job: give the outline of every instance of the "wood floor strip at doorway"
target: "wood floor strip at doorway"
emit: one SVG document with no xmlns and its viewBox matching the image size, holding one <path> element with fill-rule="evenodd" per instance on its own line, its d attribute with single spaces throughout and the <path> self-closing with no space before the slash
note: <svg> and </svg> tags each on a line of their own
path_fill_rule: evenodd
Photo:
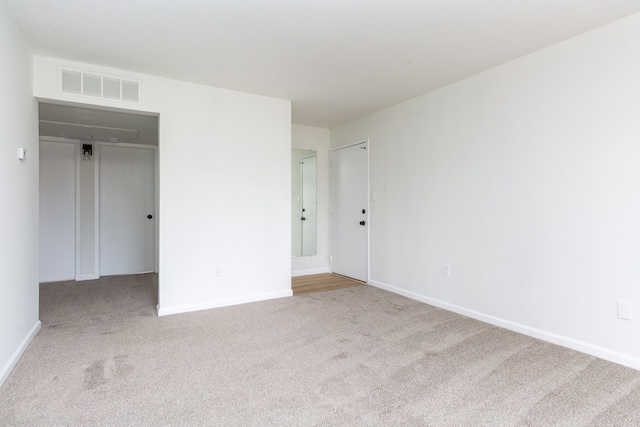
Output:
<svg viewBox="0 0 640 427">
<path fill-rule="evenodd" d="M 363 285 L 364 283 L 359 281 L 335 274 L 325 273 L 326 274 L 321 274 L 293 277 L 292 280 L 292 290 L 294 295 L 332 290 Z"/>
</svg>

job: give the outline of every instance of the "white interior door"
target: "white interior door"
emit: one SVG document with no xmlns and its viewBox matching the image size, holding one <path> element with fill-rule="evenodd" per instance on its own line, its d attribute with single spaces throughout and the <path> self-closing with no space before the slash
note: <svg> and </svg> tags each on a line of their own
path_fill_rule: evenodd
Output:
<svg viewBox="0 0 640 427">
<path fill-rule="evenodd" d="M 302 218 L 305 218 L 302 222 L 302 256 L 311 256 L 316 255 L 317 251 L 317 195 L 316 182 L 317 156 L 302 158 Z"/>
<path fill-rule="evenodd" d="M 71 280 L 75 279 L 75 144 L 71 143 L 48 142 L 42 141 L 40 147 L 39 207 L 40 211 L 39 234 L 39 278 L 40 282 Z"/>
<path fill-rule="evenodd" d="M 99 170 L 100 276 L 150 272 L 155 270 L 155 153 L 153 149 L 103 145 L 99 145 Z"/>
<path fill-rule="evenodd" d="M 331 206 L 332 210 L 331 219 L 331 266 L 332 272 L 366 282 L 368 278 L 368 166 L 367 141 L 359 144 L 331 151 Z"/>
</svg>

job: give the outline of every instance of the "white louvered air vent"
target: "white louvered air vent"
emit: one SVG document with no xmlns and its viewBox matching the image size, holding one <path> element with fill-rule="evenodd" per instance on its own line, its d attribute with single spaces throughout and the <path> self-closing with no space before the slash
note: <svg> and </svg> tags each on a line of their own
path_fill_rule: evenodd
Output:
<svg viewBox="0 0 640 427">
<path fill-rule="evenodd" d="M 82 73 L 74 71 L 66 70 L 61 70 L 61 88 L 62 92 L 76 94 L 82 94 Z"/>
<path fill-rule="evenodd" d="M 102 97 L 102 76 L 93 74 L 83 73 L 83 89 L 82 94 L 92 96 Z"/>
<path fill-rule="evenodd" d="M 123 101 L 139 103 L 139 81 L 126 80 L 115 77 L 83 72 L 74 70 L 60 69 L 59 77 L 60 85 L 60 92 L 67 93 Z"/>
<path fill-rule="evenodd" d="M 139 86 L 138 82 L 126 80 L 122 80 L 122 100 L 133 102 L 138 102 L 139 96 Z"/>
<path fill-rule="evenodd" d="M 121 81 L 122 80 L 108 77 L 103 77 L 103 95 L 105 98 L 116 99 L 121 99 Z"/>
</svg>

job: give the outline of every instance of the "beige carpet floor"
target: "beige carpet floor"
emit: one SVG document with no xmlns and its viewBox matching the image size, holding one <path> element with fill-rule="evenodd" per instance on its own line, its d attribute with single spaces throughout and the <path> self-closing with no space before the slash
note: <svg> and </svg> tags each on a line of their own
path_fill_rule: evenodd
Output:
<svg viewBox="0 0 640 427">
<path fill-rule="evenodd" d="M 155 275 L 139 275 L 79 283 L 69 282 L 41 285 L 41 311 L 42 329 L 0 391 L 0 426 L 318 426 L 351 425 L 416 426 L 640 426 L 640 372 L 492 326 L 368 286 L 362 286 L 160 318 L 154 316 L 157 296 Z"/>
</svg>

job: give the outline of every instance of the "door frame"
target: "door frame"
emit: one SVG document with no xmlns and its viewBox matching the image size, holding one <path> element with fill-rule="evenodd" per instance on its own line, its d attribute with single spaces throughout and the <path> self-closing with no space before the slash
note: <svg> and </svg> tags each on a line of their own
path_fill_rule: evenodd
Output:
<svg viewBox="0 0 640 427">
<path fill-rule="evenodd" d="M 332 166 L 331 156 L 334 151 L 338 151 L 347 148 L 365 143 L 366 145 L 366 181 L 367 185 L 366 192 L 366 208 L 368 213 L 366 227 L 366 235 L 367 239 L 366 246 L 366 256 L 367 264 L 366 268 L 367 274 L 366 282 L 369 283 L 370 277 L 370 251 L 370 244 L 371 240 L 370 236 L 371 214 L 370 177 L 370 155 L 371 145 L 370 138 L 366 137 L 353 142 L 341 145 L 330 149 L 329 158 L 330 168 L 329 179 L 330 191 L 333 191 L 333 173 L 331 172 Z M 329 230 L 330 234 L 329 249 L 329 267 L 331 272 L 333 272 L 333 211 L 332 198 L 330 195 L 330 225 Z"/>
<path fill-rule="evenodd" d="M 127 148 L 146 149 L 152 150 L 154 159 L 154 210 L 153 215 L 155 220 L 154 225 L 154 272 L 158 274 L 159 268 L 159 220 L 158 216 L 159 208 L 159 183 L 158 146 L 145 144 L 123 143 L 97 142 L 93 142 L 94 147 L 95 175 L 95 197 L 94 201 L 95 205 L 95 255 L 96 275 L 100 278 L 100 153 L 99 146 L 111 146 Z"/>
</svg>

